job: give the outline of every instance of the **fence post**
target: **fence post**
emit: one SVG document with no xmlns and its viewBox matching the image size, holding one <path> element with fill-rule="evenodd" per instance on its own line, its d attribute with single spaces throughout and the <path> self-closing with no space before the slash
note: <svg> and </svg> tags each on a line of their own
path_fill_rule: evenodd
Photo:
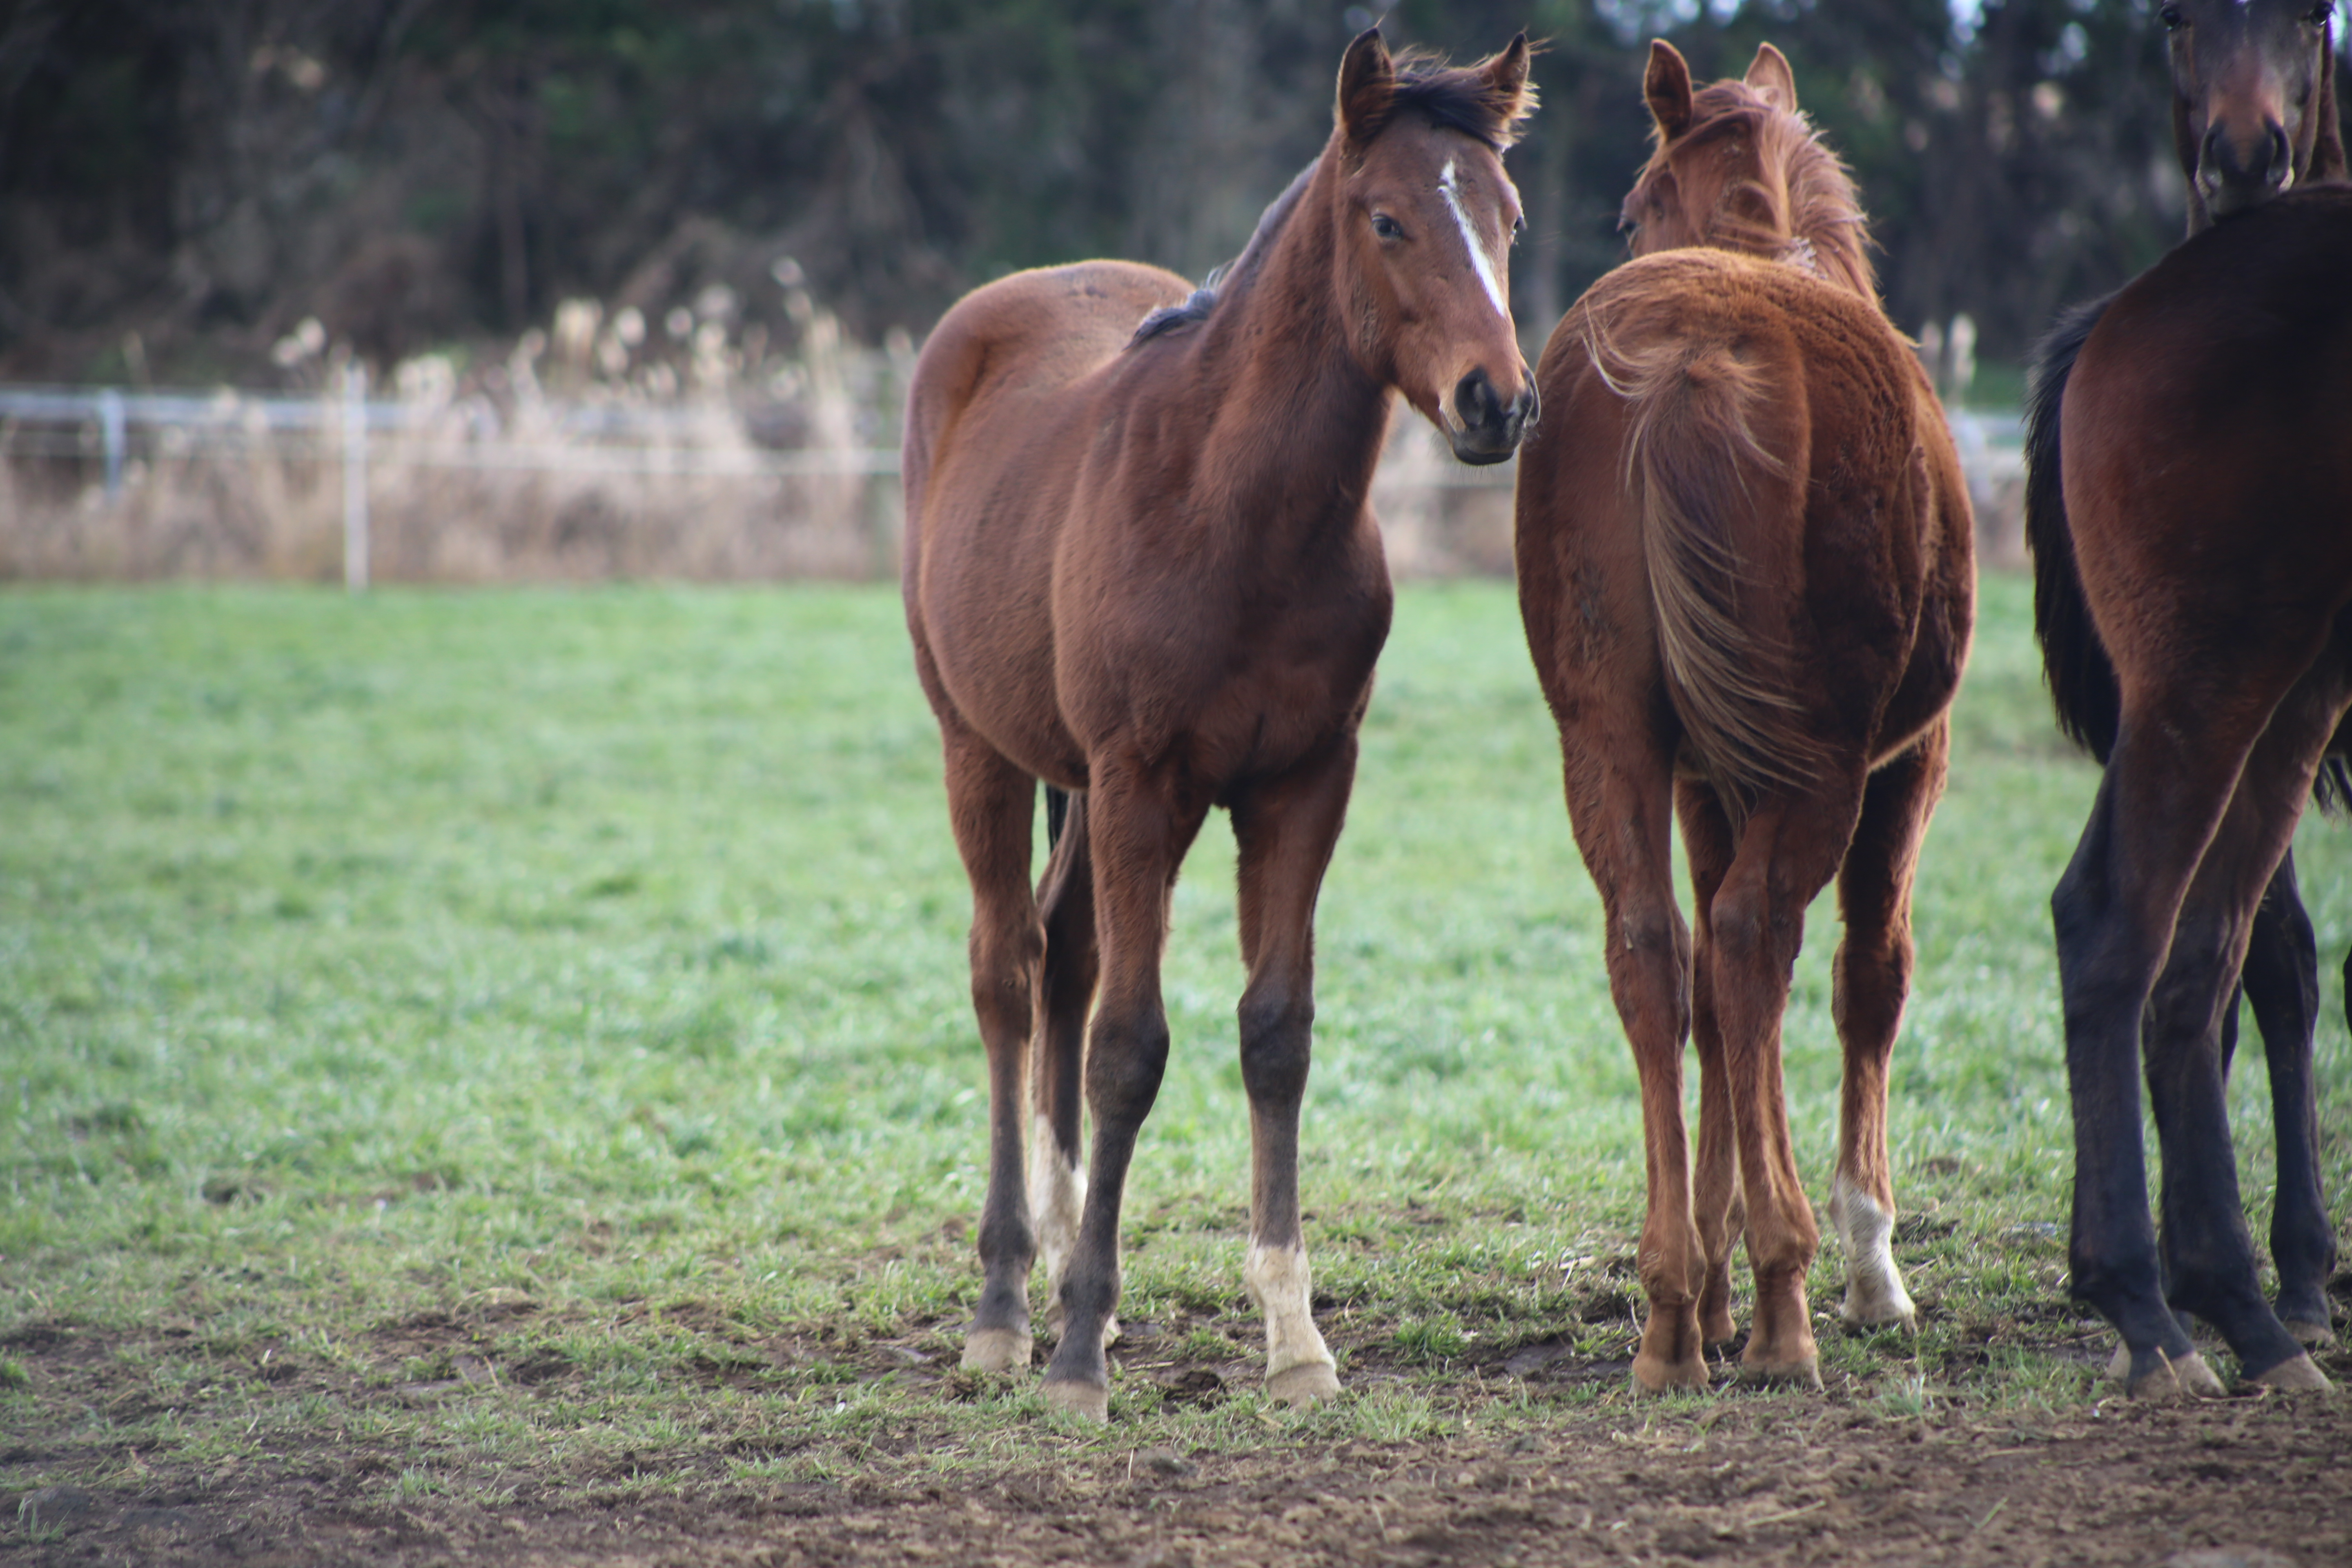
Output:
<svg viewBox="0 0 2352 1568">
<path fill-rule="evenodd" d="M 104 492 L 110 505 L 119 500 L 121 489 L 125 441 L 125 415 L 123 400 L 119 390 L 110 387 L 102 390 L 100 398 L 100 415 L 105 471 Z"/>
<path fill-rule="evenodd" d="M 344 562 L 347 590 L 354 594 L 367 590 L 369 575 L 369 521 L 366 464 L 366 372 L 364 364 L 355 360 L 344 366 L 342 438 Z"/>
</svg>

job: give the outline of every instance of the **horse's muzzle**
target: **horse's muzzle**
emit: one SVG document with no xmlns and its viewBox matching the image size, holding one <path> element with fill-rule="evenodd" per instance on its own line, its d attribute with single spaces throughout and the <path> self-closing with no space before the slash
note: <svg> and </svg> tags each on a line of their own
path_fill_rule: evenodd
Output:
<svg viewBox="0 0 2352 1568">
<path fill-rule="evenodd" d="M 2243 149 L 2218 125 L 2209 130 L 2201 148 L 2196 177 L 2210 213 L 2217 218 L 2256 205 L 2284 192 L 2293 182 L 2292 153 L 2283 126 L 2268 121 L 2261 134 Z"/>
<path fill-rule="evenodd" d="M 1503 401 L 1485 369 L 1473 370 L 1458 383 L 1452 398 L 1453 411 L 1459 422 L 1446 421 L 1446 432 L 1456 458 L 1472 466 L 1492 464 L 1508 459 L 1515 452 L 1528 426 L 1533 423 L 1539 405 L 1532 376 L 1524 377 L 1522 390 L 1509 401 Z"/>
</svg>

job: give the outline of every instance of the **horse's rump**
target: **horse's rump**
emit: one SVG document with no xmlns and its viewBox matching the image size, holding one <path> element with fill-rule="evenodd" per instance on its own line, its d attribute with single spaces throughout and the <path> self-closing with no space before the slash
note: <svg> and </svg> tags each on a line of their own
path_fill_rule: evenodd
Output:
<svg viewBox="0 0 2352 1568">
<path fill-rule="evenodd" d="M 1119 405 L 1126 362 L 1163 352 L 1150 344 L 1129 350 L 1136 326 L 1152 310 L 1183 298 L 1191 286 L 1171 273 L 1128 262 L 1090 262 L 1015 274 L 973 292 L 950 310 L 927 341 L 909 388 L 902 474 L 906 495 L 903 588 L 919 673 L 935 702 L 949 701 L 967 724 L 1036 775 L 1075 784 L 1085 777 L 1079 746 L 1066 726 L 1055 689 L 1054 575 L 1065 526 L 1080 492 L 1087 445 L 1101 430 L 1105 409 Z"/>
<path fill-rule="evenodd" d="M 2034 349 L 2025 416 L 2025 534 L 2035 569 L 2035 629 L 2056 719 L 2063 731 L 2104 764 L 2115 746 L 2121 710 L 2121 684 L 2084 592 L 2065 499 L 2062 446 L 2063 410 L 2076 361 L 2120 294 L 2066 309 Z M 2344 228 L 2352 205 L 2343 191 L 2322 188 L 2291 197 L 2282 211 L 2249 213 L 2232 222 L 2273 224 L 2289 237 L 2283 249 L 2305 238 L 2299 229 Z M 2218 288 L 2211 303 L 2218 311 L 2236 312 L 2220 331 L 2225 340 L 2256 341 L 2269 321 L 2257 303 L 2258 287 L 2241 278 Z M 2313 784 L 2314 800 L 2325 810 L 2339 810 L 2352 795 L 2352 773 L 2347 773 L 2347 737 L 2340 731 Z M 2298 354 L 2267 354 L 2282 375 Z M 2182 251 L 2200 245 L 2201 237 L 2193 237 Z M 2200 329 L 2192 329 L 2185 342 L 2193 342 Z M 2290 297 L 2298 289 L 2273 289 Z"/>
<path fill-rule="evenodd" d="M 998 465 L 1013 461 L 1023 445 L 1074 410 L 1077 384 L 1109 368 L 1129 349 L 1139 323 L 1155 311 L 1186 300 L 1192 286 L 1175 273 L 1125 261 L 1090 261 L 1013 274 L 969 293 L 944 315 L 926 342 L 909 388 L 904 465 L 909 560 L 916 560 L 930 475 L 950 452 L 968 449 Z M 963 415 L 984 401 L 987 432 L 961 431 Z"/>
<path fill-rule="evenodd" d="M 1594 286 L 1562 329 L 1580 337 L 1585 361 L 1623 405 L 1622 485 L 1636 500 L 1662 660 L 1696 762 L 1737 797 L 1809 784 L 1820 773 L 1822 751 L 1808 626 L 1807 551 L 1817 451 L 1838 451 L 1844 489 L 1883 496 L 1885 525 L 1902 535 L 1885 554 L 1916 578 L 1928 498 L 1901 342 L 1864 302 L 1792 268 L 1714 251 L 1682 249 L 1628 263 Z M 1916 587 L 1894 596 L 1916 605 Z"/>
</svg>

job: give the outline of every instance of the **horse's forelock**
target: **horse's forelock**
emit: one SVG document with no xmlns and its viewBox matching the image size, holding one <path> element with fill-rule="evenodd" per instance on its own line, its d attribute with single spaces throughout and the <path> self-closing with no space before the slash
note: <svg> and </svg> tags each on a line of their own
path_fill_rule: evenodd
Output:
<svg viewBox="0 0 2352 1568">
<path fill-rule="evenodd" d="M 1536 89 L 1528 82 L 1515 91 L 1501 90 L 1486 74 L 1491 60 L 1463 67 L 1449 67 L 1432 52 L 1410 47 L 1395 56 L 1395 74 L 1381 85 L 1375 101 L 1350 103 L 1348 126 L 1358 143 L 1369 142 L 1402 113 L 1419 113 L 1434 125 L 1465 133 L 1500 154 L 1517 142 L 1520 126 L 1536 107 Z"/>
</svg>

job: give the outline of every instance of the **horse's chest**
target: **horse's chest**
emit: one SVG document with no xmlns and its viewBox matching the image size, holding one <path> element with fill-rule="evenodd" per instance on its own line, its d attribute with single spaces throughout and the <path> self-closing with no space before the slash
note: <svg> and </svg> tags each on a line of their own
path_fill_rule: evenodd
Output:
<svg viewBox="0 0 2352 1568">
<path fill-rule="evenodd" d="M 1204 615 L 1188 627 L 1150 646 L 1125 643 L 1097 690 L 1065 690 L 1065 709 L 1079 719 L 1089 750 L 1123 745 L 1180 763 L 1189 773 L 1217 783 L 1282 770 L 1324 745 L 1360 714 L 1387 627 L 1386 601 L 1369 598 L 1338 614 L 1328 606 L 1237 609 L 1226 615 Z M 1090 686 L 1082 661 L 1077 661 L 1082 686 Z"/>
</svg>

